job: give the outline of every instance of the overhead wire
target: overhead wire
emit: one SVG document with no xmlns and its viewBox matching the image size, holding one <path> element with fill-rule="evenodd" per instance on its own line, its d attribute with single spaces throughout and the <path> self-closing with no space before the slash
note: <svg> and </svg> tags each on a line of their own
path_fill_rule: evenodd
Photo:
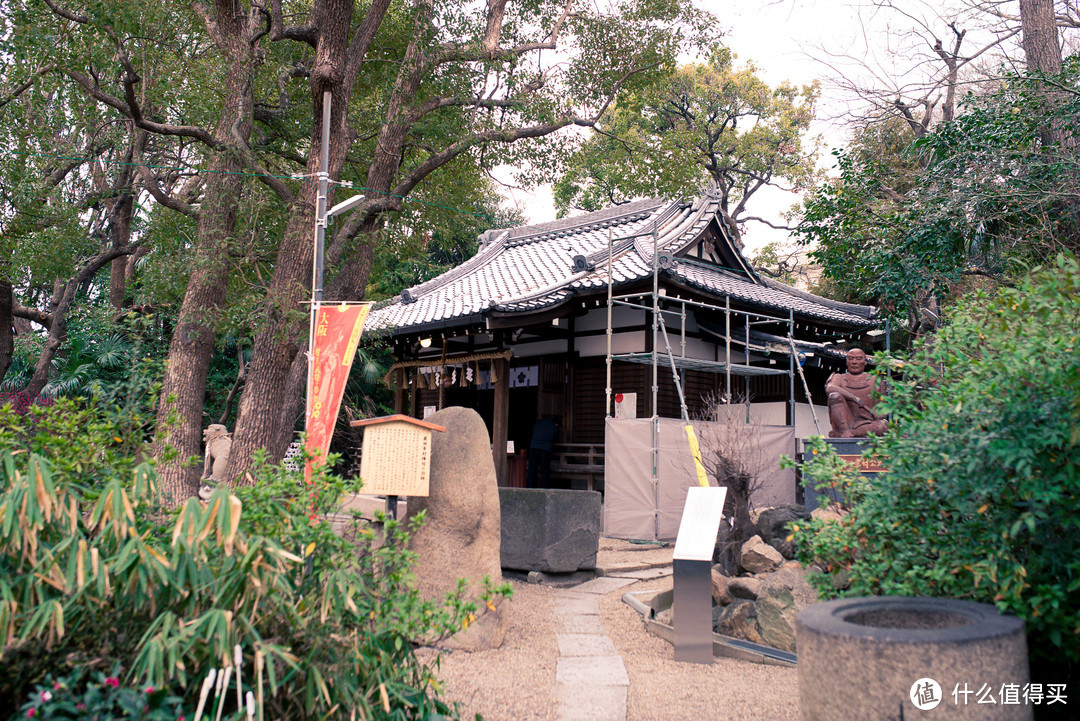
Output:
<svg viewBox="0 0 1080 721">
<path fill-rule="evenodd" d="M 318 173 L 301 173 L 282 175 L 236 171 L 217 170 L 179 166 L 159 165 L 109 159 L 101 157 L 88 157 L 68 156 L 36 152 L 7 149 L 9 154 L 32 157 L 39 157 L 72 162 L 99 162 L 103 164 L 136 167 L 144 167 L 152 170 L 197 173 L 217 173 L 257 178 L 264 177 L 282 180 L 296 180 L 314 183 Z M 343 187 L 371 193 L 375 193 L 409 202 L 471 216 L 495 223 L 499 220 L 491 214 L 463 209 L 422 199 L 369 188 L 351 181 L 340 181 L 329 181 Z"/>
</svg>

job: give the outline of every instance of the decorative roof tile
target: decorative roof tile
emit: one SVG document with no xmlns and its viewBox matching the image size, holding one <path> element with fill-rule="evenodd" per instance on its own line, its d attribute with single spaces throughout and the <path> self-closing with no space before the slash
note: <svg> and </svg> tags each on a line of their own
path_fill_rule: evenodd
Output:
<svg viewBox="0 0 1080 721">
<path fill-rule="evenodd" d="M 611 277 L 616 287 L 643 281 L 653 273 L 654 244 L 659 253 L 662 277 L 721 299 L 725 296 L 786 316 L 790 310 L 797 315 L 849 326 L 867 325 L 873 308 L 830 301 L 765 279 L 674 256 L 697 240 L 719 216 L 719 202 L 707 194 L 691 204 L 647 199 L 571 218 L 483 234 L 477 255 L 438 277 L 409 289 L 405 300 L 400 296 L 372 313 L 369 321 L 374 327 L 395 328 L 404 331 L 477 319 L 488 313 L 530 312 L 561 304 L 577 294 L 593 294 L 607 286 L 610 251 Z M 741 259 L 734 243 L 728 242 L 734 253 Z M 609 233 L 613 244 L 609 252 Z"/>
</svg>

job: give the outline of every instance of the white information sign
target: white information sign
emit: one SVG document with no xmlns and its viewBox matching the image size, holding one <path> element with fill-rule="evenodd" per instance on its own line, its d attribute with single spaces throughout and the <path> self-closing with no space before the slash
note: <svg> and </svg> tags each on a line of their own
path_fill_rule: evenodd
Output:
<svg viewBox="0 0 1080 721">
<path fill-rule="evenodd" d="M 673 560 L 711 561 L 722 516 L 727 489 L 722 487 L 713 487 L 691 486 L 688 490 L 684 508 L 673 553 Z"/>
</svg>

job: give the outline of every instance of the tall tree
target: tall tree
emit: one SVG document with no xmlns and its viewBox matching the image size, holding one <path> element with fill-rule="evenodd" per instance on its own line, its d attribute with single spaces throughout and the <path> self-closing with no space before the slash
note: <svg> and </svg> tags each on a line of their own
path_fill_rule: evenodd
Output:
<svg viewBox="0 0 1080 721">
<path fill-rule="evenodd" d="M 626 0 L 605 13 L 575 0 L 529 4 L 492 0 L 485 8 L 426 0 L 403 3 L 405 45 L 394 59 L 398 67 L 378 105 L 378 123 L 367 145 L 349 138 L 350 101 L 367 63 L 369 49 L 390 3 L 374 0 L 349 40 L 351 3 L 316 2 L 306 26 L 289 28 L 275 11 L 273 39 L 300 39 L 315 48 L 308 84 L 316 114 L 308 148 L 306 174 L 317 176 L 322 127 L 319 110 L 325 90 L 331 94 L 333 111 L 329 133 L 329 178 L 337 181 L 349 151 L 365 152 L 357 167 L 368 198 L 329 240 L 326 266 L 340 268 L 327 285 L 326 298 L 362 298 L 373 260 L 373 239 L 387 218 L 429 176 L 464 156 L 484 153 L 489 163 L 501 159 L 498 146 L 546 136 L 570 125 L 593 127 L 621 87 L 634 83 L 639 73 L 669 64 L 688 39 L 703 44 L 708 26 L 707 19 L 683 1 L 661 4 Z M 241 403 L 227 476 L 243 480 L 255 449 L 266 448 L 279 457 L 293 414 L 280 411 L 294 407 L 301 391 L 296 360 L 305 326 L 302 311 L 310 274 L 316 189 L 310 183 L 301 189 L 277 257 L 266 319 L 256 336 L 253 358 Z M 565 47 L 575 48 L 567 63 L 548 62 L 544 53 Z"/>
<path fill-rule="evenodd" d="M 764 186 L 803 189 L 815 180 L 816 145 L 806 138 L 817 95 L 817 86 L 797 88 L 785 83 L 772 89 L 757 76 L 753 68 L 734 69 L 730 52 L 721 49 L 707 64 L 688 65 L 640 90 L 623 94 L 614 110 L 570 161 L 570 168 L 555 185 L 556 202 L 562 213 L 572 207 L 590 210 L 648 195 L 688 196 L 710 181 L 720 190 L 722 212 L 733 235 L 740 237 L 740 223 L 752 219 L 774 225 L 776 221 L 746 215 L 747 201 Z"/>
<path fill-rule="evenodd" d="M 1056 17 L 1054 0 L 1019 0 L 1022 32 L 1022 41 L 1028 69 L 1048 75 L 1055 75 L 1061 72 L 1062 65 L 1061 47 Z"/>
<path fill-rule="evenodd" d="M 191 271 L 170 346 L 158 412 L 155 446 L 163 488 L 179 500 L 197 491 L 197 471 L 186 461 L 200 452 L 203 393 L 214 342 L 217 317 L 228 287 L 229 254 L 236 218 L 252 122 L 252 86 L 258 58 L 255 49 L 264 32 L 260 32 L 261 13 L 256 7 L 244 12 L 233 0 L 196 1 L 191 5 L 219 61 L 211 78 L 215 85 L 216 102 L 201 111 L 211 118 L 209 128 L 160 119 L 178 111 L 155 102 L 155 97 L 185 90 L 184 81 L 171 78 L 174 84 L 148 88 L 157 80 L 159 53 L 147 51 L 139 31 L 147 20 L 134 8 L 122 5 L 99 6 L 87 13 L 72 11 L 51 0 L 44 0 L 66 32 L 84 31 L 76 36 L 88 46 L 86 54 L 68 53 L 58 69 L 99 104 L 119 112 L 141 131 L 164 136 L 195 139 L 209 150 Z M 200 46 L 197 34 L 178 30 L 172 41 Z M 136 61 L 128 44 L 134 43 L 143 51 Z M 152 77 L 145 83 L 137 63 Z"/>
<path fill-rule="evenodd" d="M 49 383 L 58 354 L 66 342 L 69 317 L 78 296 L 85 295 L 98 271 L 115 260 L 122 262 L 139 247 L 131 238 L 135 194 L 139 192 L 131 159 L 146 142 L 146 134 L 84 102 L 81 95 L 60 81 L 57 75 L 58 63 L 22 36 L 34 27 L 16 5 L 9 24 L 12 38 L 8 45 L 13 57 L 25 62 L 12 64 L 16 75 L 0 94 L 0 123 L 9 155 L 0 162 L 5 212 L 0 224 L 3 236 L 0 272 L 5 278 L 7 302 L 1 323 L 11 330 L 13 316 L 32 320 L 45 328 L 45 337 L 33 373 L 23 391 L 35 398 Z M 5 371 L 10 361 L 12 348 L 0 347 Z M 16 288 L 26 305 L 14 296 Z"/>
<path fill-rule="evenodd" d="M 318 0 L 299 8 L 276 1 L 197 0 L 189 5 L 99 2 L 86 11 L 68 9 L 61 0 L 45 0 L 54 17 L 26 36 L 43 54 L 56 53 L 57 69 L 100 104 L 157 138 L 169 138 L 203 161 L 198 199 L 170 196 L 153 171 L 140 170 L 141 181 L 158 203 L 197 219 L 197 231 L 182 254 L 190 260 L 185 293 L 169 354 L 155 448 L 166 484 L 177 498 L 195 489 L 195 471 L 185 463 L 198 449 L 206 372 L 230 279 L 230 259 L 246 252 L 236 235 L 237 204 L 245 191 L 242 172 L 256 177 L 275 195 L 288 221 L 272 256 L 256 266 L 265 294 L 254 317 L 255 341 L 236 428 L 230 474 L 243 479 L 255 448 L 283 451 L 302 374 L 291 373 L 305 330 L 324 93 L 330 93 L 333 109 L 328 130 L 330 204 L 338 181 L 347 176 L 362 186 L 367 199 L 327 240 L 327 298 L 357 298 L 363 295 L 381 229 L 413 192 L 435 175 L 463 162 L 480 171 L 529 153 L 509 149 L 516 143 L 544 137 L 570 125 L 593 126 L 619 89 L 637 83 L 640 75 L 670 66 L 679 51 L 708 43 L 711 21 L 686 1 L 616 0 L 602 9 L 574 0 L 527 2 L 493 0 L 484 7 L 458 0 L 371 0 Z M 61 52 L 44 42 L 49 32 L 67 37 Z"/>
<path fill-rule="evenodd" d="M 1065 250 L 1076 253 L 1080 248 L 1080 157 L 1068 143 L 1047 144 L 1039 136 L 1056 122 L 1064 136 L 1076 135 L 1080 116 L 1080 66 L 1071 61 L 1053 81 L 1062 91 L 1061 102 L 1048 106 L 1044 76 L 1013 75 L 993 94 L 972 97 L 956 120 L 941 124 L 914 144 L 906 157 L 920 156 L 907 167 L 888 162 L 889 153 L 861 154 L 855 150 L 839 154 L 840 176 L 809 197 L 800 234 L 803 242 L 818 244 L 812 255 L 823 264 L 825 275 L 856 297 L 883 307 L 894 318 L 903 319 L 911 312 L 910 325 L 915 331 L 932 319 L 925 316 L 934 298 L 942 300 L 953 294 L 963 276 L 980 276 L 1002 281 Z"/>
<path fill-rule="evenodd" d="M 194 264 L 170 346 L 157 417 L 156 457 L 161 461 L 159 472 L 163 487 L 177 499 L 187 498 L 197 490 L 198 469 L 185 465 L 187 457 L 200 454 L 203 400 L 219 314 L 228 289 L 229 250 L 232 245 L 245 166 L 243 161 L 252 127 L 252 82 L 257 63 L 256 45 L 261 35 L 258 23 L 260 16 L 256 7 L 243 12 L 233 0 L 216 0 L 212 10 L 198 3 L 194 4 L 225 63 L 220 88 L 222 102 L 212 138 L 207 144 L 213 146 L 200 210 Z"/>
</svg>

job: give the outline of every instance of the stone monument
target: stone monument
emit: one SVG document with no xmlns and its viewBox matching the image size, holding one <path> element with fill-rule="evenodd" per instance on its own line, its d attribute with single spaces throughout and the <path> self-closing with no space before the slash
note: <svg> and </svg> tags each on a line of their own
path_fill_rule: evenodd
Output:
<svg viewBox="0 0 1080 721">
<path fill-rule="evenodd" d="M 477 603 L 476 621 L 440 645 L 448 648 L 477 650 L 500 647 L 509 625 L 509 602 L 502 598 L 494 599 L 494 611 L 479 600 L 485 575 L 496 585 L 502 581 L 500 557 L 501 523 L 499 494 L 488 432 L 483 420 L 473 409 L 450 407 L 431 415 L 427 420 L 446 429 L 445 433 L 434 433 L 431 439 L 431 459 L 428 497 L 409 497 L 404 521 L 423 510 L 427 510 L 427 522 L 409 539 L 408 548 L 418 555 L 413 567 L 418 589 L 425 598 L 439 599 L 457 588 L 458 578 L 466 579 L 466 598 Z"/>
</svg>

